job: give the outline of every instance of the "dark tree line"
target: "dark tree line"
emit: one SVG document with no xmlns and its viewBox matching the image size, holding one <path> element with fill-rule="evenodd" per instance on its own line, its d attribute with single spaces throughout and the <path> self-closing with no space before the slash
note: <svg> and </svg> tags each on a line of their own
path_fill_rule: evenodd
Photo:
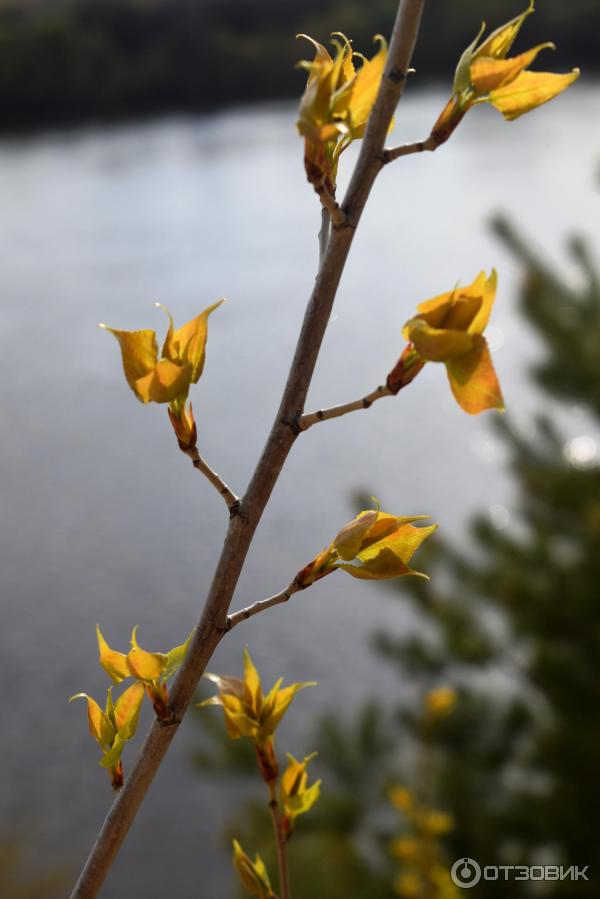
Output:
<svg viewBox="0 0 600 899">
<path fill-rule="evenodd" d="M 374 32 L 389 33 L 396 5 L 394 0 L 285 0 L 54 0 L 0 0 L 0 100 L 3 129 L 71 121 L 131 117 L 160 111 L 205 110 L 228 104 L 299 96 L 304 78 L 293 66 L 307 48 L 295 40 L 296 32 L 305 31 L 324 41 L 332 30 L 345 30 L 361 50 L 369 53 Z M 466 0 L 438 0 L 427 7 L 422 37 L 415 61 L 420 81 L 442 78 L 449 82 L 457 57 L 475 32 L 484 14 L 491 26 L 524 7 L 526 0 L 489 0 L 479 5 Z M 600 7 L 595 0 L 545 0 L 528 24 L 529 46 L 556 34 L 559 46 L 552 65 L 567 70 L 576 64 L 589 69 L 599 65 L 595 36 L 600 32 Z"/>
</svg>

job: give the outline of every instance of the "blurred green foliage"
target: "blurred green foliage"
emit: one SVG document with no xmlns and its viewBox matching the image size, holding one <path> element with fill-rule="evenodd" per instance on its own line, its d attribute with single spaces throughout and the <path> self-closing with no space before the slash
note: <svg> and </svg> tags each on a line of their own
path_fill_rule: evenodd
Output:
<svg viewBox="0 0 600 899">
<path fill-rule="evenodd" d="M 372 0 L 367 5 L 359 0 L 203 0 L 0 0 L 0 99 L 3 129 L 70 121 L 141 115 L 156 111 L 203 110 L 226 104 L 300 96 L 305 78 L 293 66 L 310 48 L 294 40 L 297 32 L 307 32 L 324 41 L 333 30 L 343 30 L 355 40 L 355 46 L 368 53 L 374 33 L 389 34 L 397 0 Z M 525 6 L 524 0 L 488 0 L 479 6 L 468 0 L 437 0 L 427 5 L 415 62 L 420 82 L 441 76 L 449 85 L 457 59 L 485 16 L 490 24 L 499 23 Z M 596 0 L 540 0 L 538 13 L 527 25 L 532 42 L 554 39 L 559 48 L 552 64 L 557 68 L 599 67 L 596 37 L 600 30 L 600 7 Z"/>
<path fill-rule="evenodd" d="M 508 221 L 497 219 L 493 227 L 523 265 L 525 273 L 520 298 L 523 315 L 541 337 L 542 357 L 532 371 L 542 391 L 541 413 L 524 434 L 511 420 L 510 413 L 493 421 L 507 449 L 518 497 L 509 526 L 499 530 L 484 514 L 474 521 L 468 555 L 437 540 L 423 546 L 421 560 L 432 580 L 408 579 L 382 588 L 392 601 L 412 602 L 422 625 L 413 634 L 378 633 L 373 645 L 414 693 L 396 709 L 371 705 L 360 711 L 354 723 L 325 718 L 302 751 L 320 751 L 312 771 L 323 780 L 322 799 L 299 826 L 291 847 L 298 899 L 318 894 L 321 899 L 382 899 L 392 894 L 393 871 L 387 850 L 394 828 L 386 795 L 392 783 L 418 789 L 420 761 L 426 753 L 430 763 L 428 791 L 436 807 L 450 812 L 455 826 L 444 838 L 446 862 L 467 856 L 489 865 L 540 864 L 589 867 L 589 881 L 545 881 L 543 895 L 552 899 L 596 899 L 595 873 L 600 862 L 600 784 L 597 761 L 600 742 L 600 614 L 600 467 L 596 458 L 569 456 L 566 440 L 555 422 L 561 401 L 578 406 L 591 438 L 598 433 L 600 406 L 600 278 L 584 241 L 576 237 L 568 244 L 579 276 L 569 283 L 539 257 Z M 456 708 L 424 741 L 420 710 L 423 695 L 441 685 L 453 685 L 459 694 Z M 482 881 L 472 891 L 474 899 L 505 899 L 508 886 L 512 899 L 538 895 L 539 883 Z M 269 856 L 268 818 L 260 802 L 242 820 L 242 834 L 253 849 Z"/>
</svg>

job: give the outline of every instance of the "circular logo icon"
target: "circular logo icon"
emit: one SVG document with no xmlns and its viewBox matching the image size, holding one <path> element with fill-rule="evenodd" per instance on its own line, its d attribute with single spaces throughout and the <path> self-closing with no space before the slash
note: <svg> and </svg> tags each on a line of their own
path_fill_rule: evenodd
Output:
<svg viewBox="0 0 600 899">
<path fill-rule="evenodd" d="M 464 889 L 470 888 L 476 885 L 481 878 L 481 867 L 474 859 L 468 858 L 459 858 L 453 865 L 451 869 L 451 879 L 455 885 Z"/>
</svg>

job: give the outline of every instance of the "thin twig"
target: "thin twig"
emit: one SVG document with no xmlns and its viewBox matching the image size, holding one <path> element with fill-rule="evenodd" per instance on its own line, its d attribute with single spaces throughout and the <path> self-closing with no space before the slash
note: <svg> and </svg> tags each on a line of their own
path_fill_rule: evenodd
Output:
<svg viewBox="0 0 600 899">
<path fill-rule="evenodd" d="M 318 234 L 319 248 L 319 269 L 321 268 L 327 247 L 330 233 L 330 219 L 329 214 L 326 208 L 322 206 L 321 215 L 321 227 Z"/>
<path fill-rule="evenodd" d="M 232 614 L 227 616 L 225 630 L 229 631 L 238 624 L 269 608 L 286 602 L 290 599 L 292 595 L 300 591 L 301 587 L 292 582 L 284 590 L 277 594 L 263 600 L 254 603 Z"/>
<path fill-rule="evenodd" d="M 425 141 L 407 144 L 384 150 L 382 154 L 382 160 L 384 164 L 388 164 L 394 160 L 404 156 L 427 151 L 435 151 L 439 144 L 431 134 Z"/>
<path fill-rule="evenodd" d="M 279 804 L 276 793 L 276 785 L 273 781 L 268 783 L 270 796 L 269 807 L 271 813 L 277 853 L 281 899 L 291 899 L 291 893 L 289 881 L 289 874 L 287 860 L 287 843 L 283 830 L 281 818 L 279 810 Z"/>
<path fill-rule="evenodd" d="M 238 508 L 240 502 L 238 498 L 216 472 L 211 469 L 210 467 L 200 455 L 197 447 L 187 449 L 182 451 L 191 458 L 194 467 L 203 474 L 221 495 L 231 512 Z"/>
<path fill-rule="evenodd" d="M 384 397 L 393 395 L 389 388 L 385 385 L 381 385 L 369 394 L 358 400 L 341 405 L 319 410 L 312 413 L 306 413 L 299 417 L 297 424 L 298 429 L 302 431 L 306 430 L 318 422 L 324 421 L 340 417 L 357 410 L 367 409 L 376 401 Z"/>
<path fill-rule="evenodd" d="M 263 451 L 237 514 L 231 518 L 222 550 L 194 637 L 171 690 L 171 722 L 153 722 L 124 786 L 113 802 L 71 895 L 71 899 L 94 899 L 102 886 L 195 692 L 198 682 L 223 635 L 228 609 L 256 529 L 290 450 L 298 433 L 294 423 L 302 412 L 334 301 L 356 229 L 375 180 L 383 165 L 381 155 L 393 113 L 401 96 L 418 31 L 425 0 L 400 0 L 384 73 L 359 154 L 342 206 L 347 218 L 343 226 L 333 229 L 309 302 L 279 409 Z"/>
<path fill-rule="evenodd" d="M 345 223 L 346 219 L 346 215 L 342 209 L 324 184 L 318 190 L 318 194 L 323 208 L 327 213 L 333 226 L 339 227 Z"/>
</svg>

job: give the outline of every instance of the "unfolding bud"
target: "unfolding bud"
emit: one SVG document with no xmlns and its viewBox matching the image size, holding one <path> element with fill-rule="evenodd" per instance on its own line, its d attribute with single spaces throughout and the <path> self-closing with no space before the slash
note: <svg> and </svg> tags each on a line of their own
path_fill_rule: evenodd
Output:
<svg viewBox="0 0 600 899">
<path fill-rule="evenodd" d="M 205 360 L 208 316 L 224 301 L 220 300 L 175 331 L 171 314 L 166 310 L 169 320 L 169 328 L 159 357 L 155 330 L 130 331 L 114 329 L 102 323 L 101 327 L 113 334 L 119 343 L 126 380 L 132 390 L 141 402 L 172 403 L 177 400 L 185 402 L 191 384 L 197 383 L 203 371 Z M 164 309 L 160 304 L 155 304 Z"/>
<path fill-rule="evenodd" d="M 281 778 L 281 800 L 283 807 L 283 824 L 285 836 L 289 837 L 293 831 L 295 819 L 298 815 L 308 812 L 319 798 L 321 780 L 317 781 L 308 787 L 307 765 L 317 755 L 314 753 L 299 761 L 288 753 L 287 755 L 289 763 Z"/>
<path fill-rule="evenodd" d="M 411 522 L 426 520 L 429 516 L 398 517 L 375 509 L 362 512 L 339 532 L 330 545 L 296 575 L 295 583 L 302 588 L 309 586 L 317 580 L 339 569 L 343 570 L 354 577 L 362 579 L 386 579 L 408 575 L 428 576 L 411 568 L 408 563 L 414 553 L 425 539 L 436 530 L 437 524 L 415 528 Z"/>
<path fill-rule="evenodd" d="M 197 442 L 197 429 L 193 414 L 192 404 L 190 403 L 186 406 L 185 402 L 169 404 L 168 413 L 171 423 L 176 435 L 180 449 L 184 452 L 194 449 Z"/>
<path fill-rule="evenodd" d="M 110 649 L 98 625 L 96 629 L 99 648 L 99 662 L 116 684 L 128 677 L 133 677 L 143 685 L 151 701 L 157 717 L 167 720 L 172 716 L 168 704 L 167 680 L 176 673 L 183 661 L 193 635 L 193 630 L 185 643 L 175 647 L 166 653 L 149 652 L 141 648 L 137 641 L 137 625 L 132 631 L 130 651 L 126 654 Z"/>
<path fill-rule="evenodd" d="M 234 851 L 233 862 L 243 886 L 250 894 L 258 896 L 261 899 L 270 899 L 273 895 L 267 870 L 260 856 L 257 854 L 253 863 L 250 858 L 244 851 L 237 840 L 233 840 L 233 847 Z"/>
<path fill-rule="evenodd" d="M 419 305 L 417 314 L 404 325 L 403 334 L 422 361 L 441 362 L 445 364 L 451 389 L 455 398 L 463 410 L 471 414 L 477 414 L 488 409 L 503 409 L 504 405 L 501 391 L 483 332 L 488 324 L 495 298 L 497 283 L 497 274 L 493 269 L 489 277 L 482 271 L 470 285 L 456 288 Z"/>
<path fill-rule="evenodd" d="M 353 53 L 350 41 L 342 33 L 334 33 L 332 43 L 336 53 L 333 58 L 324 46 L 306 35 L 298 36 L 309 40 L 316 50 L 314 60 L 300 62 L 298 66 L 308 71 L 308 81 L 300 104 L 298 130 L 305 140 L 305 168 L 309 182 L 319 191 L 325 189 L 333 194 L 335 190 L 339 157 L 352 141 L 363 137 L 368 119 L 377 95 L 387 56 L 387 45 L 383 37 L 377 35 L 375 39 L 380 45 L 378 52 L 369 60 L 359 54 Z M 356 69 L 353 61 L 356 56 L 362 64 Z"/>
<path fill-rule="evenodd" d="M 425 363 L 411 344 L 408 343 L 398 361 L 387 377 L 386 384 L 391 393 L 395 395 L 403 388 L 410 384 L 423 368 Z"/>
<path fill-rule="evenodd" d="M 562 92 L 579 77 L 579 69 L 573 69 L 570 73 L 562 74 L 527 71 L 542 50 L 555 48 L 551 42 L 542 43 L 514 57 L 507 56 L 525 20 L 534 10 L 534 1 L 530 0 L 529 6 L 525 11 L 501 26 L 481 41 L 485 28 L 484 22 L 478 34 L 461 56 L 455 72 L 452 96 L 432 129 L 432 137 L 436 145 L 443 143 L 458 125 L 464 115 L 473 105 L 488 102 L 502 114 L 506 120 L 511 121 L 547 102 Z"/>
<path fill-rule="evenodd" d="M 247 735 L 258 747 L 264 747 L 270 740 L 298 691 L 308 686 L 317 685 L 313 682 L 295 683 L 282 688 L 282 678 L 278 679 L 267 695 L 263 695 L 261 680 L 247 649 L 244 649 L 244 675 L 242 679 L 207 673 L 203 676 L 217 685 L 219 693 L 198 704 L 201 707 L 214 705 L 222 707 L 228 735 L 233 740 Z"/>
<path fill-rule="evenodd" d="M 136 731 L 144 693 L 144 686 L 140 683 L 134 683 L 121 694 L 115 703 L 113 703 L 112 688 L 108 688 L 105 707 L 103 711 L 96 701 L 84 693 L 79 693 L 70 698 L 69 702 L 81 697 L 87 701 L 89 731 L 92 737 L 99 745 L 103 753 L 99 764 L 110 772 L 113 789 L 119 789 L 123 783 L 123 767 L 121 761 L 121 754 L 125 743 L 134 736 Z"/>
</svg>

